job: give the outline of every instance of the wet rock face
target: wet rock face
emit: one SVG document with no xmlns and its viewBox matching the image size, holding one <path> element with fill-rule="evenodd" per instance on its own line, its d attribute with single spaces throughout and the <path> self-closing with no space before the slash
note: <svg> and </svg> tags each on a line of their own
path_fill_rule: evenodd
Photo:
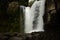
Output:
<svg viewBox="0 0 60 40">
<path fill-rule="evenodd" d="M 57 40 L 58 39 L 58 35 L 54 33 L 46 32 L 34 32 L 30 34 L 25 34 L 23 35 L 20 33 L 15 34 L 17 33 L 11 33 L 5 34 L 5 33 L 0 35 L 0 40 Z M 18 35 L 19 35 L 19 36 L 18 37 Z M 57 36 L 56 37 L 56 35 L 57 35 Z"/>
</svg>

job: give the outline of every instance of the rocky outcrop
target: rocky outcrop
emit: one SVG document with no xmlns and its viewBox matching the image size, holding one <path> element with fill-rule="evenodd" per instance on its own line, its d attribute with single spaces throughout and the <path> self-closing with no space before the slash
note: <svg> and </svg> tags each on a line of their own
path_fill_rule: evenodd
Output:
<svg viewBox="0 0 60 40">
<path fill-rule="evenodd" d="M 59 38 L 58 34 L 49 32 L 34 32 L 30 34 L 26 34 L 16 33 L 5 33 L 1 34 L 0 32 L 0 40 L 59 40 Z"/>
</svg>

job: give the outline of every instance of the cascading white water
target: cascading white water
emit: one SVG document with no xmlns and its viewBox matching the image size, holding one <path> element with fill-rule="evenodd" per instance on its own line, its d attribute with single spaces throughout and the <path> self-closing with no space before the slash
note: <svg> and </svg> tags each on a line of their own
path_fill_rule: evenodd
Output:
<svg viewBox="0 0 60 40">
<path fill-rule="evenodd" d="M 43 17 L 45 9 L 45 0 L 40 0 L 41 2 L 39 10 L 39 15 L 38 19 L 37 30 L 42 31 L 44 31 L 43 27 L 44 27 Z"/>
<path fill-rule="evenodd" d="M 41 0 L 39 1 L 35 1 L 30 9 L 30 7 L 25 7 L 25 33 L 29 33 L 41 31 L 44 31 L 43 26 L 44 25 L 43 20 L 44 11 L 45 5 L 45 0 Z"/>
<path fill-rule="evenodd" d="M 45 0 L 41 0 L 39 1 L 35 1 L 32 6 L 31 9 L 31 11 L 32 15 L 31 15 L 33 18 L 34 23 L 33 24 L 33 30 L 30 32 L 33 32 L 44 31 L 43 26 L 44 25 L 43 20 L 44 11 L 45 5 Z"/>
<path fill-rule="evenodd" d="M 32 32 L 32 27 L 33 23 L 32 25 L 32 19 L 30 7 L 26 7 L 22 5 L 20 5 L 20 13 L 21 11 L 24 15 L 25 20 L 24 23 L 25 27 L 24 25 L 24 32 L 26 33 L 30 33 L 31 30 Z"/>
<path fill-rule="evenodd" d="M 23 15 L 25 12 L 25 6 L 21 5 L 20 6 L 20 13 L 22 10 Z"/>
<path fill-rule="evenodd" d="M 32 21 L 32 17 L 30 7 L 25 7 L 25 33 L 30 33 L 31 30 L 32 32 L 32 24 L 33 26 Z"/>
</svg>

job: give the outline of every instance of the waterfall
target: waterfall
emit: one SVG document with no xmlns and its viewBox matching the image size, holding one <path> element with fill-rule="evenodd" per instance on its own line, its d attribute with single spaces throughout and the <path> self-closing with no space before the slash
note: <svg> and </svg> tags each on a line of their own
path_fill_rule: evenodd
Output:
<svg viewBox="0 0 60 40">
<path fill-rule="evenodd" d="M 41 2 L 39 10 L 39 15 L 38 19 L 37 30 L 42 31 L 44 31 L 43 27 L 44 27 L 43 17 L 45 9 L 45 0 L 40 0 Z"/>
<path fill-rule="evenodd" d="M 39 1 L 35 1 L 32 6 L 31 9 L 32 16 L 33 20 L 33 30 L 30 32 L 33 32 L 44 31 L 43 27 L 44 25 L 43 18 L 45 5 L 45 0 L 41 0 Z"/>
<path fill-rule="evenodd" d="M 24 15 L 25 11 L 25 6 L 21 5 L 20 6 L 20 13 L 21 11 Z"/>
<path fill-rule="evenodd" d="M 24 22 L 25 17 L 24 19 L 25 11 L 25 7 L 26 6 L 20 5 L 20 32 L 22 32 L 23 34 L 25 25 Z"/>
<path fill-rule="evenodd" d="M 31 30 L 32 32 L 32 24 L 33 26 L 32 21 L 32 17 L 30 7 L 25 7 L 25 33 L 30 33 Z"/>
<path fill-rule="evenodd" d="M 45 5 L 45 0 L 36 1 L 38 0 L 36 0 L 31 7 L 32 8 L 28 7 L 22 7 L 23 9 L 25 20 L 24 25 L 25 23 L 24 32 L 26 33 L 30 33 L 35 32 L 44 31 L 43 27 L 44 27 L 43 17 L 44 13 Z M 24 10 L 24 8 L 25 8 L 25 9 Z"/>
<path fill-rule="evenodd" d="M 23 20 L 25 20 L 24 23 L 24 32 L 26 33 L 30 33 L 31 30 L 32 32 L 32 27 L 33 23 L 32 25 L 32 19 L 30 7 L 26 7 L 22 5 L 20 5 L 20 12 L 23 13 L 25 19 Z"/>
</svg>

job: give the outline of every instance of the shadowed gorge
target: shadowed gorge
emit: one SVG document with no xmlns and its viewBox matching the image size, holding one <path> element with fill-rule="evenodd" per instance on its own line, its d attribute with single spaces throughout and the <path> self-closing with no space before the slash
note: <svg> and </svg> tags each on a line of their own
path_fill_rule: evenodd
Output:
<svg viewBox="0 0 60 40">
<path fill-rule="evenodd" d="M 28 1 L 30 0 L 0 0 L 0 40 L 60 40 L 60 0 L 36 0 L 29 2 Z"/>
</svg>

